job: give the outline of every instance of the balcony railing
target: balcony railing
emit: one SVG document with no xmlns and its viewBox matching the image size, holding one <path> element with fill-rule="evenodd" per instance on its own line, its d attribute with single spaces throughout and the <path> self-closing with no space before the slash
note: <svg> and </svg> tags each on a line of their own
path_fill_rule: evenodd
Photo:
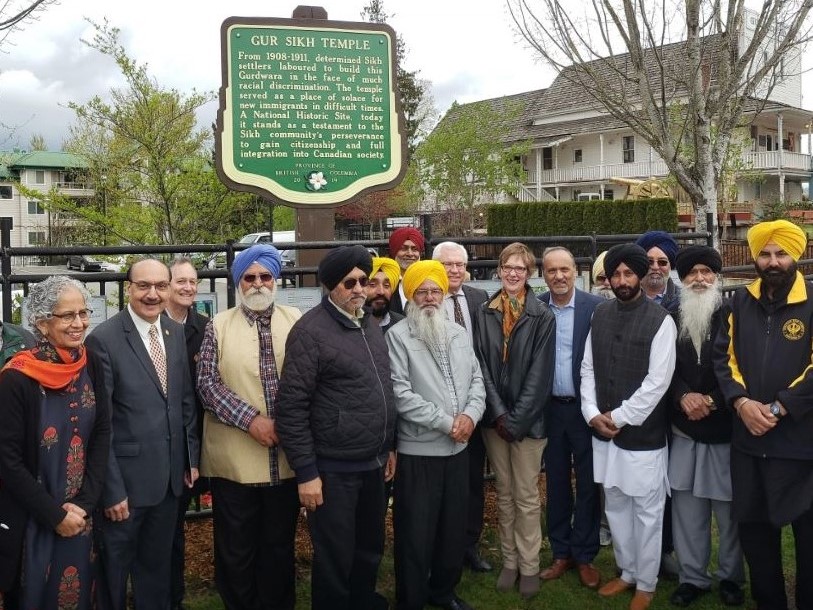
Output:
<svg viewBox="0 0 813 610">
<path fill-rule="evenodd" d="M 538 180 L 535 168 L 528 170 L 526 186 L 532 189 L 538 182 L 544 186 L 552 186 L 571 183 L 606 181 L 613 177 L 645 179 L 652 177 L 664 177 L 669 173 L 665 163 L 661 160 L 639 162 L 570 167 L 546 170 L 542 170 Z M 748 152 L 743 154 L 744 169 L 764 170 L 779 170 L 779 150 L 768 152 Z M 806 172 L 813 172 L 813 164 L 811 155 L 787 151 L 782 151 L 782 167 L 787 170 Z"/>
</svg>

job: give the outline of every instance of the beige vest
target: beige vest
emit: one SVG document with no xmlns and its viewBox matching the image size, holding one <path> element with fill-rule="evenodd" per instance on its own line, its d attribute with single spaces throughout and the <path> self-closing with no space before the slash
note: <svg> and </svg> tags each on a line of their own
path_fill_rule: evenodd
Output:
<svg viewBox="0 0 813 610">
<path fill-rule="evenodd" d="M 260 348 L 257 328 L 249 324 L 238 306 L 214 316 L 213 323 L 218 345 L 218 369 L 223 384 L 262 414 L 266 414 L 265 402 L 260 373 Z M 269 449 L 260 445 L 247 433 L 235 427 L 223 424 L 208 409 L 204 414 L 203 440 L 201 454 L 201 475 L 212 477 L 220 477 L 243 484 L 270 483 Z M 284 358 L 284 350 L 289 330 L 302 315 L 298 309 L 276 304 L 271 319 L 271 333 L 277 373 L 281 374 Z M 280 479 L 289 479 L 295 476 L 282 449 L 278 448 Z"/>
</svg>

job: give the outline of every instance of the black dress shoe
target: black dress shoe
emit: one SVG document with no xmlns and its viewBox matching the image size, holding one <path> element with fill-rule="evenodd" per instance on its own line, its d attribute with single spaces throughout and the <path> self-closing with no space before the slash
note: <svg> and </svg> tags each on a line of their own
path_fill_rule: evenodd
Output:
<svg viewBox="0 0 813 610">
<path fill-rule="evenodd" d="M 744 604 L 744 594 L 742 588 L 735 582 L 728 580 L 721 580 L 719 586 L 719 595 L 723 604 L 727 606 L 738 606 Z"/>
<path fill-rule="evenodd" d="M 480 573 L 491 572 L 493 568 L 490 563 L 483 559 L 477 551 L 478 550 L 467 549 L 464 554 L 463 561 L 464 566 L 468 567 L 471 571 Z"/>
<path fill-rule="evenodd" d="M 699 597 L 707 591 L 696 586 L 690 583 L 681 583 L 670 597 L 670 604 L 681 607 L 687 607 Z"/>
<path fill-rule="evenodd" d="M 455 594 L 451 601 L 444 604 L 430 603 L 430 605 L 438 607 L 444 610 L 474 610 L 472 607 L 459 597 Z"/>
</svg>

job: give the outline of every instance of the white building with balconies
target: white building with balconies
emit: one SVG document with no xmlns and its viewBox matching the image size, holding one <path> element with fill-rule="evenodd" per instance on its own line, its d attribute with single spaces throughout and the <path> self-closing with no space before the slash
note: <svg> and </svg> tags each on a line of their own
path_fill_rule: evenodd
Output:
<svg viewBox="0 0 813 610">
<path fill-rule="evenodd" d="M 50 245 L 50 236 L 56 225 L 72 221 L 59 214 L 48 209 L 33 195 L 32 191 L 41 192 L 44 196 L 55 189 L 60 195 L 77 199 L 90 199 L 95 192 L 86 182 L 84 176 L 85 163 L 77 156 L 69 153 L 42 151 L 23 152 L 22 151 L 0 152 L 0 217 L 10 217 L 14 220 L 11 236 L 11 247 Z"/>
<path fill-rule="evenodd" d="M 498 112 L 504 111 L 506 116 L 516 116 L 503 136 L 505 143 L 530 142 L 530 152 L 521 159 L 527 178 L 517 191 L 516 198 L 524 202 L 587 199 L 623 199 L 629 187 L 612 179 L 662 179 L 670 175 L 666 164 L 643 137 L 602 107 L 584 90 L 583 79 L 571 72 L 572 66 L 559 73 L 549 88 L 486 100 Z M 737 154 L 741 155 L 734 194 L 719 194 L 729 203 L 753 209 L 766 202 L 793 202 L 803 200 L 803 185 L 811 179 L 811 131 L 813 111 L 802 109 L 801 67 L 798 53 L 788 53 L 772 76 L 756 89 L 758 97 L 750 98 L 745 106 Z M 658 53 L 646 58 L 653 62 L 657 56 L 667 67 L 664 73 L 668 76 L 670 62 L 675 70 L 685 56 L 684 43 L 675 43 L 660 48 Z M 612 83 L 613 70 L 623 70 L 629 59 L 628 54 L 612 57 L 612 70 L 601 60 L 592 62 L 595 73 L 607 69 L 606 82 Z M 744 45 L 753 31 L 755 13 L 746 10 L 739 34 L 739 44 Z M 713 87 L 715 66 L 712 58 L 703 68 Z M 681 101 L 680 87 L 670 88 L 675 104 Z M 715 38 L 708 39 L 709 56 L 714 58 Z M 634 108 L 634 95 L 629 99 Z"/>
</svg>

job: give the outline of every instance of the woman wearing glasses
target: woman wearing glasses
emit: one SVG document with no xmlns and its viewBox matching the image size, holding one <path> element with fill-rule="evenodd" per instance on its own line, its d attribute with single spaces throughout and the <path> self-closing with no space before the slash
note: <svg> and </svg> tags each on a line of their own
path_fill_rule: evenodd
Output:
<svg viewBox="0 0 813 610">
<path fill-rule="evenodd" d="M 512 589 L 519 578 L 519 592 L 526 599 L 539 591 L 539 554 L 542 537 L 540 518 L 541 510 L 538 482 L 542 454 L 546 441 L 543 408 L 550 396 L 554 371 L 555 315 L 538 300 L 526 280 L 536 266 L 534 254 L 522 243 L 511 243 L 500 253 L 499 270 L 502 288 L 478 311 L 475 342 L 486 388 L 486 409 L 483 432 L 487 453 L 496 477 L 498 520 L 503 566 L 497 581 L 497 590 L 504 591 Z"/>
<path fill-rule="evenodd" d="M 110 444 L 109 408 L 103 401 L 100 364 L 83 346 L 89 321 L 88 292 L 80 282 L 64 276 L 53 276 L 31 287 L 28 300 L 28 319 L 39 341 L 34 348 L 17 353 L 0 372 L 0 471 L 0 609 L 88 609 L 95 606 L 94 592 L 98 590 L 96 556 L 92 531 L 92 512 L 101 492 Z"/>
</svg>

